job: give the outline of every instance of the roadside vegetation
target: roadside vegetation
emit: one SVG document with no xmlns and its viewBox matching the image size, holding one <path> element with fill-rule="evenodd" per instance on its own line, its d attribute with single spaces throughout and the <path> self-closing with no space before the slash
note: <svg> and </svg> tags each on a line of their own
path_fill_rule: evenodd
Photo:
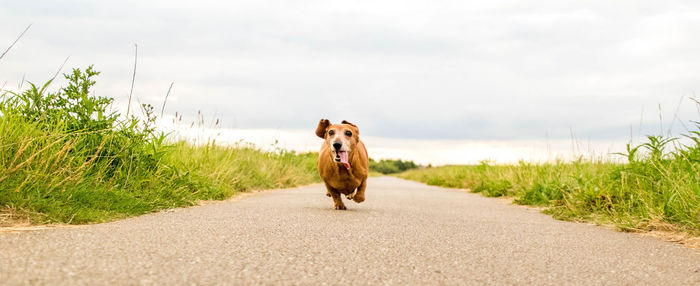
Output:
<svg viewBox="0 0 700 286">
<path fill-rule="evenodd" d="M 637 146 L 628 145 L 625 154 L 617 154 L 626 157 L 626 164 L 595 160 L 580 159 L 573 162 L 561 162 L 538 164 L 522 162 L 516 165 L 495 165 L 484 163 L 474 166 L 447 166 L 408 171 L 397 175 L 402 178 L 423 182 L 428 184 L 453 188 L 466 188 L 490 197 L 504 196 L 513 197 L 515 203 L 546 207 L 545 212 L 561 219 L 580 221 L 591 221 L 604 224 L 612 224 L 625 231 L 649 231 L 654 230 L 686 232 L 700 236 L 700 122 L 694 122 L 694 129 L 684 136 L 683 144 L 679 139 L 660 136 L 648 136 L 646 142 Z"/>
<path fill-rule="evenodd" d="M 376 161 L 370 158 L 370 171 L 382 174 L 391 174 L 403 172 L 407 170 L 419 168 L 413 161 L 408 161 L 389 159 L 383 159 L 379 161 Z"/>
<path fill-rule="evenodd" d="M 141 105 L 142 116 L 125 116 L 110 110 L 112 98 L 94 96 L 90 91 L 99 73 L 91 67 L 83 70 L 77 68 L 65 75 L 68 85 L 55 92 L 49 92 L 51 81 L 41 85 L 29 84 L 28 88 L 19 92 L 2 92 L 0 99 L 0 213 L 11 213 L 36 223 L 78 223 L 101 222 L 170 208 L 193 205 L 200 200 L 223 200 L 238 192 L 259 189 L 290 187 L 319 181 L 316 171 L 316 154 L 298 154 L 281 150 L 270 152 L 263 151 L 251 145 L 224 147 L 211 144 L 193 146 L 182 142 L 170 142 L 167 135 L 155 129 L 156 116 L 151 105 Z"/>
</svg>

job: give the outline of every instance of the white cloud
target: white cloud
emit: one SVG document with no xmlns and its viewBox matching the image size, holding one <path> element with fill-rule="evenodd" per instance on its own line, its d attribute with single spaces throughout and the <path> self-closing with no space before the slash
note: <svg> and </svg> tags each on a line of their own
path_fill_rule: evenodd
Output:
<svg viewBox="0 0 700 286">
<path fill-rule="evenodd" d="M 130 84 L 134 42 L 140 46 L 135 95 L 142 101 L 159 105 L 171 81 L 176 83 L 166 111 L 192 115 L 199 111 L 222 119 L 224 126 L 239 128 L 312 128 L 319 118 L 347 119 L 360 123 L 365 134 L 378 137 L 437 139 L 504 140 L 567 139 L 572 129 L 583 138 L 594 140 L 627 139 L 630 126 L 639 127 L 640 115 L 644 109 L 643 134 L 657 131 L 657 104 L 661 102 L 666 123 L 674 116 L 678 99 L 697 90 L 700 76 L 700 5 L 693 1 L 366 1 L 193 1 L 145 1 L 119 2 L 67 1 L 16 1 L 0 7 L 0 43 L 11 43 L 28 22 L 35 25 L 0 63 L 0 84 L 8 79 L 8 86 L 16 86 L 24 75 L 36 83 L 50 78 L 66 56 L 70 55 L 69 68 L 94 64 L 102 71 L 95 91 L 100 95 L 117 97 L 117 107 L 124 107 Z M 698 117 L 693 103 L 683 103 L 677 116 L 685 120 Z"/>
</svg>

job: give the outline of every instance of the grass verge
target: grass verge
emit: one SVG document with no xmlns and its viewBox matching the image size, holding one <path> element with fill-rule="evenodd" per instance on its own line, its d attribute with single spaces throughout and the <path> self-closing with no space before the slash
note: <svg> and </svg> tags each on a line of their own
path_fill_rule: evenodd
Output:
<svg viewBox="0 0 700 286">
<path fill-rule="evenodd" d="M 545 207 L 545 212 L 559 219 L 579 221 L 588 221 L 615 226 L 624 231 L 674 231 L 690 233 L 695 236 L 700 236 L 700 123 L 695 122 L 697 130 L 685 134 L 688 144 L 681 144 L 674 139 L 648 135 L 648 142 L 637 146 L 628 146 L 625 155 L 629 162 L 625 164 L 593 160 L 584 160 L 538 164 L 522 162 L 516 165 L 491 165 L 486 163 L 470 166 L 448 166 L 410 170 L 397 175 L 399 177 L 444 187 L 469 189 L 487 196 L 512 196 L 515 203 Z M 672 142 L 675 148 L 668 148 Z"/>
<path fill-rule="evenodd" d="M 102 222 L 177 207 L 193 205 L 200 200 L 223 200 L 237 192 L 259 189 L 290 187 L 319 181 L 316 171 L 316 154 L 299 154 L 284 151 L 266 152 L 249 145 L 223 147 L 214 145 L 194 146 L 183 143 L 169 143 L 165 134 L 157 132 L 154 127 L 153 106 L 142 105 L 143 118 L 123 117 L 118 113 L 108 111 L 113 99 L 91 95 L 90 90 L 98 73 L 90 67 L 84 70 L 76 69 L 65 75 L 69 85 L 56 92 L 47 92 L 50 81 L 42 86 L 32 85 L 21 93 L 5 92 L 0 99 L 0 214 L 18 219 L 28 219 L 35 223 L 81 223 Z"/>
<path fill-rule="evenodd" d="M 419 168 L 413 161 L 406 161 L 394 159 L 384 159 L 376 161 L 370 157 L 370 176 L 373 176 L 399 173 L 407 170 Z"/>
</svg>

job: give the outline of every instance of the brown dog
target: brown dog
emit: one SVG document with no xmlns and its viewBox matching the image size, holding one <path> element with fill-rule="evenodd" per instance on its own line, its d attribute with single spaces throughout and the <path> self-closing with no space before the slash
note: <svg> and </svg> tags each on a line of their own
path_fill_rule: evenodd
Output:
<svg viewBox="0 0 700 286">
<path fill-rule="evenodd" d="M 365 147 L 359 138 L 359 129 L 353 124 L 343 120 L 341 124 L 331 124 L 329 120 L 325 119 L 321 119 L 317 127 L 316 132 L 317 137 L 325 139 L 319 154 L 318 165 L 318 171 L 325 184 L 327 191 L 326 195 L 333 198 L 335 209 L 340 210 L 345 210 L 346 208 L 341 198 L 340 194 L 345 194 L 347 198 L 359 203 L 363 202 L 365 198 L 366 181 L 367 181 L 369 166 L 369 158 Z"/>
</svg>

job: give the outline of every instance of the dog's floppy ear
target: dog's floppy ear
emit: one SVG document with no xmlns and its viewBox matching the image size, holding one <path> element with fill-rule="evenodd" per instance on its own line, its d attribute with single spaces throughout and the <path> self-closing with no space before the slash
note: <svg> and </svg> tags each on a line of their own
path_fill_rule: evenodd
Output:
<svg viewBox="0 0 700 286">
<path fill-rule="evenodd" d="M 345 120 L 344 120 L 340 123 L 345 124 L 347 124 L 353 126 L 353 127 L 357 127 L 356 125 Z"/>
<path fill-rule="evenodd" d="M 321 119 L 319 122 L 315 132 L 316 135 L 321 138 L 325 138 L 326 130 L 330 124 L 330 121 L 327 119 Z"/>
</svg>

